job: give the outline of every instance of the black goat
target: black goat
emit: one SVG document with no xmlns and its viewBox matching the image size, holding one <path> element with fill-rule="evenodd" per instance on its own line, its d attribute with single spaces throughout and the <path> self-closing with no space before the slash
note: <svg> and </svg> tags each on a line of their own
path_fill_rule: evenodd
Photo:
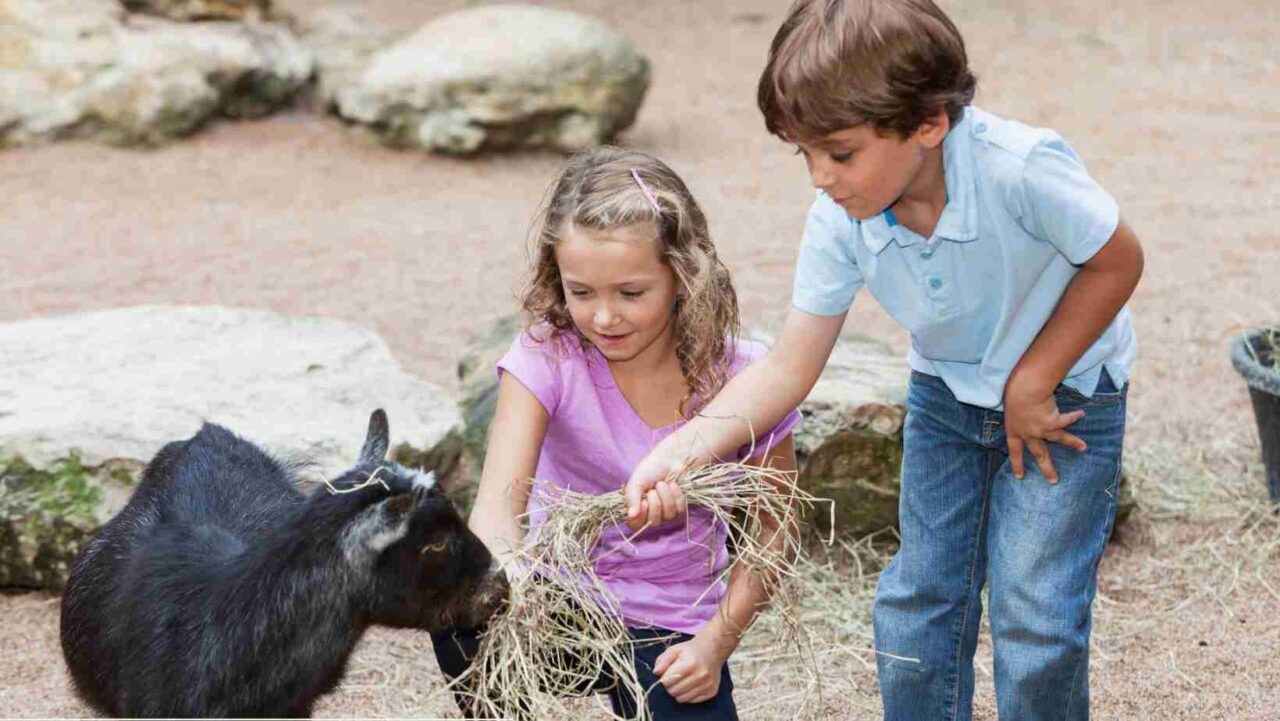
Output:
<svg viewBox="0 0 1280 721">
<path fill-rule="evenodd" d="M 388 445 L 387 419 L 380 409 L 371 415 L 367 437 L 356 466 L 308 497 L 296 490 L 289 470 L 255 446 L 217 425 L 205 424 L 193 439 L 167 444 L 151 462 L 127 506 L 101 530 L 75 563 L 62 602 L 61 641 L 76 689 L 94 708 L 111 715 L 137 717 L 172 716 L 308 716 L 316 698 L 337 686 L 354 645 L 370 624 L 433 630 L 446 626 L 480 624 L 506 601 L 507 584 L 482 542 L 470 532 L 431 474 L 418 473 L 385 461 Z"/>
</svg>

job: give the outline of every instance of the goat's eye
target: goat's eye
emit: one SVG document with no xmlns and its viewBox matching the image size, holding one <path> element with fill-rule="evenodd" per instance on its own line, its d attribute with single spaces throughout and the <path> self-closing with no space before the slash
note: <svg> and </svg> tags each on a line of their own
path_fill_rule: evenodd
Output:
<svg viewBox="0 0 1280 721">
<path fill-rule="evenodd" d="M 437 553 L 445 550 L 448 544 L 448 541 L 443 541 L 433 544 L 427 544 L 423 546 L 420 552 L 420 555 L 424 555 L 428 553 Z"/>
</svg>

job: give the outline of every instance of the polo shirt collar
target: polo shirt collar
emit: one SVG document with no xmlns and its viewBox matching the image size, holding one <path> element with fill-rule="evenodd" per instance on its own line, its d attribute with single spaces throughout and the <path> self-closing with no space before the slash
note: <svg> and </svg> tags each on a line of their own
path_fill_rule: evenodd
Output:
<svg viewBox="0 0 1280 721">
<path fill-rule="evenodd" d="M 975 172 L 973 162 L 971 109 L 966 108 L 964 116 L 949 132 L 943 142 L 944 164 L 944 175 L 947 191 L 947 202 L 936 226 L 933 236 L 957 242 L 971 241 L 977 237 L 977 213 Z M 864 245 L 873 253 L 878 254 L 892 241 L 904 248 L 923 241 L 917 234 L 900 227 L 889 209 L 880 214 L 860 223 Z"/>
</svg>

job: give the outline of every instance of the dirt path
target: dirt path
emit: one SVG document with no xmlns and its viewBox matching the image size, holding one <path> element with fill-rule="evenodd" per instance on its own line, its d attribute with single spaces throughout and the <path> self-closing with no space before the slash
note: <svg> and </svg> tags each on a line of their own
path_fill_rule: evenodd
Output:
<svg viewBox="0 0 1280 721">
<path fill-rule="evenodd" d="M 1280 557 L 1245 512 L 1262 496 L 1256 441 L 1244 388 L 1227 362 L 1227 341 L 1243 327 L 1280 318 L 1280 92 L 1275 85 L 1280 13 L 1272 0 L 1138 0 L 1032 3 L 945 3 L 966 36 L 980 80 L 978 103 L 988 110 L 1060 130 L 1114 195 L 1147 248 L 1147 273 L 1132 303 L 1141 344 L 1132 393 L 1129 448 L 1145 494 L 1143 517 L 1104 561 L 1092 671 L 1096 718 L 1275 719 L 1280 703 Z M 4 152 L 0 160 L 0 320 L 141 303 L 229 304 L 348 319 L 378 328 L 408 369 L 445 386 L 465 342 L 509 310 L 528 221 L 561 157 L 539 153 L 464 161 L 389 151 L 327 119 L 297 111 L 260 122 L 217 125 L 189 141 L 147 153 L 76 144 Z M 625 143 L 658 154 L 682 173 L 702 203 L 737 283 L 748 323 L 777 322 L 785 311 L 797 241 L 811 192 L 801 162 L 764 133 L 753 99 L 756 76 L 785 2 L 760 0 L 662 0 L 640 4 L 579 0 L 553 3 L 598 15 L 631 37 L 654 63 L 654 87 Z M 67 689 L 57 642 L 57 601 L 38 595 L 0 596 L 0 717 L 85 715 Z M 425 636 L 378 632 L 358 652 L 348 683 L 319 709 L 325 716 L 448 713 Z M 859 718 L 875 713 L 874 673 L 853 661 L 831 671 L 840 681 L 821 718 Z M 759 706 L 749 718 L 791 716 L 780 683 L 768 675 L 738 685 L 741 707 Z M 379 18 L 411 27 L 459 2 L 367 1 Z M 848 326 L 905 350 L 908 339 L 863 295 Z M 990 677 L 980 673 L 978 716 L 994 719 Z M 286 6 L 305 13 L 315 2 L 288 0 Z M 988 643 L 979 656 L 990 669 Z"/>
</svg>

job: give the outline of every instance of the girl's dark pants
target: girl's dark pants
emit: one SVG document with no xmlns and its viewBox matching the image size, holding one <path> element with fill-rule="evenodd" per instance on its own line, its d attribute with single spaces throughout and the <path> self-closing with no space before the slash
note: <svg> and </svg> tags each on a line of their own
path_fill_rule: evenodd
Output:
<svg viewBox="0 0 1280 721">
<path fill-rule="evenodd" d="M 720 685 L 716 696 L 706 702 L 689 704 L 677 702 L 659 681 L 653 670 L 657 657 L 669 646 L 690 640 L 692 636 L 661 629 L 634 629 L 627 629 L 634 640 L 632 647 L 639 682 L 648 690 L 648 707 L 654 721 L 734 721 L 738 718 L 732 696 L 733 686 L 727 663 L 722 667 Z M 453 628 L 431 634 L 434 648 L 441 671 L 451 680 L 466 671 L 478 649 L 478 637 L 483 629 Z M 607 694 L 615 714 L 625 718 L 636 718 L 637 706 L 634 697 L 608 677 L 602 677 L 582 692 L 603 691 Z M 466 695 L 455 692 L 455 700 L 466 717 L 475 718 Z"/>
</svg>

